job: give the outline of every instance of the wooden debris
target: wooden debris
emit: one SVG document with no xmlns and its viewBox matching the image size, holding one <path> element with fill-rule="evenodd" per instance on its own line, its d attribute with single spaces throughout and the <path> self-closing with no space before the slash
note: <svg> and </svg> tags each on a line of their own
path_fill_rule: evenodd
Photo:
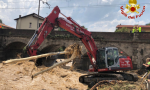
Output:
<svg viewBox="0 0 150 90">
<path fill-rule="evenodd" d="M 78 44 L 75 44 L 70 46 L 69 47 L 65 49 L 66 52 L 69 52 L 69 55 L 71 55 L 72 54 L 71 58 L 67 59 L 62 62 L 54 64 L 53 66 L 50 67 L 45 70 L 43 70 L 33 75 L 32 76 L 33 79 L 36 76 L 50 70 L 53 69 L 54 67 L 59 66 L 67 63 L 76 58 L 77 56 L 80 56 L 81 53 L 81 49 L 80 46 Z M 73 54 L 72 54 L 73 53 Z"/>
<path fill-rule="evenodd" d="M 20 61 L 25 61 L 34 60 L 40 58 L 54 55 L 61 54 L 66 54 L 71 52 L 64 51 L 62 52 L 55 52 L 43 54 L 29 57 L 25 58 L 16 59 L 12 59 L 5 61 L 1 62 L 4 64 L 12 63 Z"/>
</svg>

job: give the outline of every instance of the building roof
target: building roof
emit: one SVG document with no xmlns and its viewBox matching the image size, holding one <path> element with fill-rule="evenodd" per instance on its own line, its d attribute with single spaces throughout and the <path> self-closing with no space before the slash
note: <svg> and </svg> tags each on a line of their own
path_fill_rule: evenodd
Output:
<svg viewBox="0 0 150 90">
<path fill-rule="evenodd" d="M 30 14 L 25 16 L 20 17 L 23 18 L 28 16 L 32 16 L 38 18 L 38 15 L 35 13 Z M 45 18 L 39 15 L 39 19 L 40 19 L 44 20 Z M 18 20 L 20 18 L 17 18 L 13 20 Z"/>
<path fill-rule="evenodd" d="M 130 27 L 128 28 L 132 27 L 131 28 L 135 26 L 136 28 L 137 25 L 117 25 L 116 28 L 125 27 Z M 150 28 L 150 25 L 138 25 L 138 28 L 139 27 L 146 28 Z"/>
<path fill-rule="evenodd" d="M 11 29 L 15 29 L 15 28 L 8 26 L 4 24 L 0 23 L 0 26 L 6 27 Z"/>
</svg>

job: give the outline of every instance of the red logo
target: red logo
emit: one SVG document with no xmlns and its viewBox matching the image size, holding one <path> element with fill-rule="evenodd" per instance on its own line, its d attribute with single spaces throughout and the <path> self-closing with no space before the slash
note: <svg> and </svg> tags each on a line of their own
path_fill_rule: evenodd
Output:
<svg viewBox="0 0 150 90">
<path fill-rule="evenodd" d="M 139 3 L 137 6 L 137 1 L 135 0 L 129 0 L 129 6 L 127 3 L 125 8 L 129 10 L 126 12 L 124 12 L 124 10 L 123 6 L 120 7 L 121 11 L 121 14 L 125 15 L 124 16 L 129 18 L 130 19 L 134 19 L 142 16 L 143 14 L 144 11 L 145 13 L 145 6 L 143 6 L 143 8 L 142 13 L 141 11 L 140 15 L 139 12 L 137 11 L 140 7 Z M 128 13 L 135 13 L 139 14 L 135 16 L 128 16 Z"/>
</svg>

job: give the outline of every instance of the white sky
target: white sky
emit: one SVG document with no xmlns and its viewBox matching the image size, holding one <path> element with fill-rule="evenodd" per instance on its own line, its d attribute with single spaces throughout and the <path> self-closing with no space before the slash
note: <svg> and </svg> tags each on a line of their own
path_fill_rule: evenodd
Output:
<svg viewBox="0 0 150 90">
<path fill-rule="evenodd" d="M 144 6 L 146 7 L 145 11 L 142 16 L 135 19 L 129 19 L 121 14 L 121 10 L 120 8 L 122 5 L 124 9 L 125 7 L 125 5 L 128 4 L 128 0 L 42 0 L 45 1 L 46 1 L 51 5 L 50 8 L 42 8 L 44 7 L 48 7 L 47 5 L 42 3 L 42 1 L 41 2 L 40 15 L 44 17 L 48 16 L 49 14 L 55 6 L 59 6 L 60 9 L 62 13 L 73 18 L 73 19 L 81 25 L 84 25 L 89 31 L 106 32 L 114 32 L 118 24 L 127 25 L 134 25 L 136 24 L 145 25 L 145 24 L 150 22 L 150 17 L 149 19 L 150 13 L 150 0 L 137 0 L 137 4 L 141 4 L 140 5 L 141 8 L 138 10 L 141 14 L 142 10 L 143 5 Z M 15 28 L 16 26 L 16 22 L 14 19 L 18 18 L 20 14 L 22 16 L 24 16 L 33 13 L 38 13 L 38 0 L 0 0 L 0 19 L 2 19 L 4 23 L 5 24 Z M 128 15 L 134 16 L 139 14 L 133 13 L 129 13 Z M 128 11 L 126 8 L 125 11 Z"/>
</svg>

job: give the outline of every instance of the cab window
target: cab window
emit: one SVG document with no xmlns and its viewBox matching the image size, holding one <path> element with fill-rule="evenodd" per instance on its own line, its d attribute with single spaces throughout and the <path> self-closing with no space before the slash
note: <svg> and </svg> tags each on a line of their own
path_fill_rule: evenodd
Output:
<svg viewBox="0 0 150 90">
<path fill-rule="evenodd" d="M 98 50 L 97 55 L 97 64 L 99 69 L 102 68 L 106 68 L 105 59 L 105 50 Z"/>
<path fill-rule="evenodd" d="M 114 53 L 113 52 L 114 55 L 115 63 L 117 63 L 119 59 L 118 55 L 119 57 L 118 52 L 118 50 L 117 49 L 113 49 Z"/>
<path fill-rule="evenodd" d="M 114 50 L 110 49 L 108 50 L 107 51 L 107 60 L 108 66 L 110 66 L 114 65 L 114 62 L 113 51 Z"/>
</svg>

